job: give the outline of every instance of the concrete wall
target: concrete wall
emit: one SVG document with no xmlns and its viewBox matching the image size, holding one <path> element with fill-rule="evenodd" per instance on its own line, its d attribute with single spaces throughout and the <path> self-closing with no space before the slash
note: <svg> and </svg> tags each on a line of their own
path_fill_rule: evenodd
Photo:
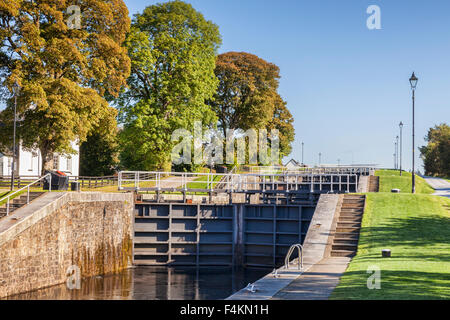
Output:
<svg viewBox="0 0 450 320">
<path fill-rule="evenodd" d="M 72 193 L 53 193 L 42 196 L 26 207 L 19 209 L 11 216 L 0 221 L 0 297 L 42 288 L 66 282 L 68 277 L 67 271 L 69 267 L 74 265 L 80 268 L 82 277 L 111 273 L 130 267 L 132 263 L 134 202 L 132 194 Z"/>
</svg>

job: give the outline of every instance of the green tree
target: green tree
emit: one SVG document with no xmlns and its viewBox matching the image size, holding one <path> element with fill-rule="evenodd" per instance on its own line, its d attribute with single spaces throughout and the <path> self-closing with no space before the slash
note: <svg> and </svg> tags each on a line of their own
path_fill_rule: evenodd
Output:
<svg viewBox="0 0 450 320">
<path fill-rule="evenodd" d="M 425 139 L 428 143 L 427 146 L 420 147 L 421 156 L 424 163 L 425 174 L 428 175 L 435 176 L 450 177 L 450 127 L 446 124 L 442 124 L 429 129 L 428 133 Z"/>
<path fill-rule="evenodd" d="M 105 176 L 112 175 L 116 170 L 119 164 L 118 154 L 119 150 L 118 141 L 118 131 L 115 113 L 111 113 L 108 117 L 101 120 L 98 126 L 94 127 L 88 136 L 86 141 L 81 144 L 80 149 L 80 176 Z"/>
<path fill-rule="evenodd" d="M 295 131 L 293 125 L 294 120 L 290 112 L 287 107 L 287 103 L 277 94 L 275 104 L 272 120 L 271 118 L 267 126 L 268 130 L 273 129 L 277 129 L 279 132 L 280 154 L 280 158 L 287 156 L 291 153 L 292 149 L 292 143 L 295 137 Z"/>
<path fill-rule="evenodd" d="M 69 28 L 67 9 L 72 3 L 64 0 L 57 1 L 51 0 L 0 0 L 0 76 L 1 86 L 12 92 L 13 83 L 18 83 L 21 88 L 18 100 L 18 117 L 20 121 L 18 136 L 25 148 L 40 149 L 43 160 L 43 170 L 52 168 L 54 152 L 69 154 L 75 152 L 71 147 L 71 141 L 83 142 L 94 127 L 98 126 L 101 119 L 110 117 L 116 111 L 107 104 L 104 96 L 117 96 L 121 88 L 125 85 L 130 69 L 130 61 L 126 49 L 122 45 L 130 26 L 128 11 L 122 0 L 81 0 L 76 2 L 81 10 L 81 29 Z M 0 139 L 4 145 L 11 145 L 12 107 L 11 94 L 9 94 L 7 107 L 0 115 L 3 125 Z"/>
<path fill-rule="evenodd" d="M 142 14 L 137 14 L 133 20 L 131 31 L 127 40 L 127 45 L 132 62 L 131 75 L 128 80 L 128 88 L 117 101 L 121 111 L 120 118 L 123 124 L 123 130 L 121 134 L 121 160 L 128 169 L 150 170 L 159 169 L 169 170 L 172 146 L 171 137 L 174 130 L 192 128 L 194 121 L 199 120 L 206 126 L 213 126 L 216 122 L 215 114 L 204 101 L 213 97 L 218 82 L 214 74 L 216 52 L 221 42 L 218 26 L 207 20 L 190 5 L 180 1 L 173 1 L 162 4 L 158 4 L 147 7 Z"/>
<path fill-rule="evenodd" d="M 293 118 L 286 106 L 286 103 L 277 92 L 280 78 L 278 67 L 252 54 L 243 52 L 228 52 L 218 56 L 216 64 L 215 74 L 219 80 L 219 86 L 213 100 L 209 102 L 219 119 L 219 125 L 225 137 L 227 129 L 238 129 L 247 130 L 251 128 L 258 129 L 280 129 L 280 155 L 284 156 L 289 154 L 291 150 L 291 144 L 294 138 Z"/>
</svg>

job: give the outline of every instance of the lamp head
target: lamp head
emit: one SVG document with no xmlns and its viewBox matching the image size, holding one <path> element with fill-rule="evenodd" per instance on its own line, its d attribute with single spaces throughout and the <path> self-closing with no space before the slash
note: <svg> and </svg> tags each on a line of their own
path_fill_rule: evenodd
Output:
<svg viewBox="0 0 450 320">
<path fill-rule="evenodd" d="M 413 90 L 416 89 L 417 84 L 418 80 L 417 76 L 416 78 L 414 71 L 410 79 L 409 80 L 409 81 L 411 85 L 411 87 Z"/>
<path fill-rule="evenodd" d="M 12 87 L 14 94 L 17 94 L 20 90 L 21 89 L 20 85 L 16 82 L 15 81 Z"/>
</svg>

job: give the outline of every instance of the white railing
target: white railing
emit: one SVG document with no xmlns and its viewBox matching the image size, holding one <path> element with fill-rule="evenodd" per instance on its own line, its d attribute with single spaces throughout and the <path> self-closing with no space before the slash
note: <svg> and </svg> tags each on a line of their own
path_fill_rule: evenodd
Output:
<svg viewBox="0 0 450 320">
<path fill-rule="evenodd" d="M 354 174 L 326 174 L 294 173 L 286 172 L 282 174 L 240 174 L 196 173 L 123 171 L 119 172 L 118 181 L 118 190 L 149 191 L 184 192 L 233 192 L 280 191 L 284 192 L 304 190 L 312 192 L 316 191 L 339 192 L 354 190 L 356 193 L 358 185 L 358 175 Z"/>
<path fill-rule="evenodd" d="M 375 170 L 375 166 L 334 166 L 312 167 L 296 167 L 290 168 L 279 166 L 250 166 L 249 169 L 250 173 L 272 174 L 287 173 L 297 173 L 320 174 L 352 174 L 369 175 Z"/>
<path fill-rule="evenodd" d="M 10 201 L 13 196 L 21 192 L 26 189 L 27 191 L 27 204 L 31 203 L 30 202 L 30 187 L 35 184 L 46 179 L 48 176 L 49 178 L 49 192 L 51 192 L 51 181 L 52 177 L 50 173 L 38 179 L 24 187 L 0 199 L 0 203 L 1 203 L 6 200 L 6 216 L 8 216 L 10 211 Z"/>
<path fill-rule="evenodd" d="M 295 244 L 291 246 L 285 258 L 285 269 L 288 269 L 289 271 L 290 263 L 290 259 L 296 248 L 298 249 L 298 268 L 299 270 L 303 269 L 303 246 L 299 244 Z"/>
</svg>

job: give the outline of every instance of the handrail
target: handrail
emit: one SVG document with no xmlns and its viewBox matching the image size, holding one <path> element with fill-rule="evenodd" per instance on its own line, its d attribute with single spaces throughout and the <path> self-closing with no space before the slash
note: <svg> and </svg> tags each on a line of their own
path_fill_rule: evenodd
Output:
<svg viewBox="0 0 450 320">
<path fill-rule="evenodd" d="M 43 180 L 48 177 L 49 177 L 49 192 L 51 192 L 51 184 L 52 176 L 49 172 L 49 174 L 45 175 L 24 187 L 10 194 L 9 194 L 1 199 L 0 198 L 0 203 L 6 199 L 7 199 L 7 209 L 6 216 L 8 216 L 10 211 L 10 198 L 16 194 L 26 189 L 27 189 L 27 204 L 31 203 L 30 202 L 30 186 L 31 186 L 42 180 Z"/>
<path fill-rule="evenodd" d="M 118 177 L 118 186 L 119 190 L 152 191 L 187 191 L 191 190 L 196 191 L 203 190 L 206 192 L 243 192 L 259 190 L 266 193 L 266 186 L 275 190 L 283 190 L 287 192 L 299 190 L 322 191 L 328 191 L 337 192 L 350 191 L 352 186 L 357 191 L 358 183 L 358 176 L 355 174 L 319 174 L 297 173 L 267 174 L 242 174 L 230 173 L 226 174 L 212 173 L 158 172 L 124 171 L 120 171 Z M 192 188 L 188 187 L 188 183 L 197 181 L 196 178 L 203 178 L 201 181 L 207 185 L 202 188 Z"/>
<path fill-rule="evenodd" d="M 285 261 L 285 268 L 289 270 L 290 258 L 296 248 L 298 249 L 299 253 L 299 259 L 298 268 L 299 270 L 303 269 L 303 249 L 302 245 L 298 244 L 295 244 L 291 246 L 286 256 Z"/>
<path fill-rule="evenodd" d="M 237 169 L 237 166 L 234 166 L 226 175 L 222 176 L 221 180 L 216 184 L 216 189 L 220 189 L 224 187 L 222 186 L 228 186 L 228 183 L 231 176 L 236 173 Z"/>
</svg>

